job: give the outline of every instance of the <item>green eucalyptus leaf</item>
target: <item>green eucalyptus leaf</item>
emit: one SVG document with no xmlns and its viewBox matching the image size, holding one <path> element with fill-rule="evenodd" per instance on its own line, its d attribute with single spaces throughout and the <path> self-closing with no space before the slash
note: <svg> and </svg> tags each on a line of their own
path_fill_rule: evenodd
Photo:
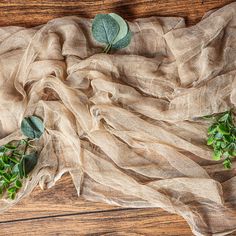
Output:
<svg viewBox="0 0 236 236">
<path fill-rule="evenodd" d="M 41 119 L 35 116 L 29 116 L 24 118 L 21 124 L 21 130 L 24 135 L 31 139 L 39 139 L 43 133 L 44 131 L 44 125 Z"/>
<path fill-rule="evenodd" d="M 131 31 L 128 31 L 127 35 L 125 37 L 114 44 L 113 43 L 112 48 L 116 49 L 120 49 L 126 47 L 130 44 L 131 38 Z"/>
<path fill-rule="evenodd" d="M 27 155 L 23 156 L 22 161 L 22 163 L 24 175 L 26 178 L 28 174 L 33 170 L 37 163 L 38 157 L 37 152 L 32 152 L 34 153 L 31 153 Z"/>
<path fill-rule="evenodd" d="M 124 38 L 127 34 L 129 29 L 127 24 L 125 20 L 120 16 L 114 13 L 110 13 L 109 15 L 118 23 L 119 27 L 119 32 L 116 37 L 112 43 L 113 44 L 117 43 L 119 41 Z"/>
<path fill-rule="evenodd" d="M 92 34 L 93 36 L 98 42 L 108 44 L 112 44 L 115 39 L 117 36 L 120 30 L 119 25 L 113 17 L 107 14 L 100 14 L 96 15 L 92 23 Z"/>
</svg>

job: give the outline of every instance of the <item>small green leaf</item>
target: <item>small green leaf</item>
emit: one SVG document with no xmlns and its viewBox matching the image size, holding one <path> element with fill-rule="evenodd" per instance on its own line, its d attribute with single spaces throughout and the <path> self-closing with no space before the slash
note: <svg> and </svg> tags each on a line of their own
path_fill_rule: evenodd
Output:
<svg viewBox="0 0 236 236">
<path fill-rule="evenodd" d="M 207 145 L 212 145 L 214 141 L 214 136 L 210 136 L 207 141 Z"/>
<path fill-rule="evenodd" d="M 217 161 L 220 160 L 221 156 L 222 156 L 222 152 L 217 150 L 216 150 L 213 155 L 213 159 Z"/>
<path fill-rule="evenodd" d="M 217 124 L 215 124 L 211 126 L 208 128 L 208 134 L 214 134 L 217 130 Z"/>
<path fill-rule="evenodd" d="M 20 162 L 14 157 L 9 157 L 9 159 L 13 162 L 17 164 L 18 163 Z"/>
<path fill-rule="evenodd" d="M 6 183 L 10 183 L 11 176 L 8 174 L 7 173 L 3 173 L 3 175 L 2 176 Z"/>
<path fill-rule="evenodd" d="M 16 187 L 11 187 L 10 188 L 9 187 L 7 191 L 9 192 L 7 193 L 12 193 L 16 192 Z"/>
<path fill-rule="evenodd" d="M 118 23 L 119 27 L 119 32 L 116 37 L 112 43 L 113 44 L 117 43 L 120 40 L 124 38 L 127 34 L 129 29 L 127 24 L 125 20 L 120 16 L 114 13 L 110 13 L 109 15 Z"/>
<path fill-rule="evenodd" d="M 226 158 L 223 163 L 224 167 L 227 169 L 231 169 L 232 165 L 231 159 L 230 158 Z"/>
<path fill-rule="evenodd" d="M 116 49 L 120 49 L 126 47 L 130 44 L 131 38 L 131 31 L 129 31 L 126 36 L 117 42 L 113 45 L 112 44 L 112 48 Z"/>
<path fill-rule="evenodd" d="M 216 137 L 214 138 L 219 140 L 223 138 L 223 134 L 219 132 L 217 133 L 216 133 L 214 137 Z"/>
<path fill-rule="evenodd" d="M 235 139 L 236 139 L 236 128 L 235 126 L 232 130 L 232 134 Z"/>
<path fill-rule="evenodd" d="M 13 174 L 17 174 L 18 176 L 19 172 L 19 163 L 17 164 L 12 168 L 12 172 Z"/>
<path fill-rule="evenodd" d="M 15 150 L 16 148 L 16 146 L 9 144 L 4 145 L 5 148 L 11 150 Z"/>
<path fill-rule="evenodd" d="M 231 156 L 230 155 L 227 151 L 225 152 L 224 152 L 223 156 L 225 157 L 223 158 L 227 158 Z"/>
<path fill-rule="evenodd" d="M 97 15 L 96 15 L 92 23 L 92 32 L 93 36 L 98 42 L 108 44 L 112 44 L 115 39 L 117 36 L 120 30 L 119 27 L 119 25 L 114 18 L 107 14 L 99 14 Z"/>
<path fill-rule="evenodd" d="M 229 130 L 227 126 L 223 124 L 219 124 L 218 127 L 217 126 L 219 132 L 224 135 L 229 135 L 230 134 Z"/>
<path fill-rule="evenodd" d="M 14 200 L 16 195 L 16 193 L 14 191 L 13 193 L 9 193 L 8 196 L 11 200 Z"/>
<path fill-rule="evenodd" d="M 39 139 L 43 133 L 44 131 L 44 125 L 41 119 L 35 116 L 29 116 L 24 118 L 21 124 L 21 130 L 24 135 L 31 139 Z"/>
<path fill-rule="evenodd" d="M 15 179 L 16 181 L 16 179 L 18 175 L 19 174 L 15 173 L 11 176 L 10 181 L 11 182 L 13 182 Z"/>
<path fill-rule="evenodd" d="M 227 144 L 226 142 L 221 142 L 221 147 L 222 149 L 226 148 Z"/>
<path fill-rule="evenodd" d="M 10 183 L 4 180 L 2 180 L 1 183 L 4 188 L 8 188 L 9 184 Z"/>
<path fill-rule="evenodd" d="M 233 154 L 236 149 L 236 144 L 234 143 L 232 143 L 228 145 L 227 148 L 228 151 L 231 156 L 233 156 Z"/>
<path fill-rule="evenodd" d="M 217 120 L 220 122 L 226 122 L 229 118 L 230 114 L 228 112 L 222 116 Z"/>
<path fill-rule="evenodd" d="M 218 150 L 222 149 L 221 148 L 221 141 L 216 140 L 213 144 L 213 147 Z"/>
<path fill-rule="evenodd" d="M 15 185 L 16 188 L 18 189 L 22 187 L 22 184 L 20 180 L 16 180 Z"/>
<path fill-rule="evenodd" d="M 233 142 L 233 137 L 229 135 L 224 135 L 223 138 L 225 142 L 229 143 Z"/>
</svg>

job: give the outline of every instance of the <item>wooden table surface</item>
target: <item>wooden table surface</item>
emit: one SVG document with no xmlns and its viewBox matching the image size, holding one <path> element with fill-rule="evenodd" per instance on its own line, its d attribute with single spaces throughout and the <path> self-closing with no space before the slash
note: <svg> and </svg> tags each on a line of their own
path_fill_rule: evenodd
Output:
<svg viewBox="0 0 236 236">
<path fill-rule="evenodd" d="M 0 216 L 0 235 L 61 235 L 141 235 L 160 236 L 164 235 L 179 236 L 191 236 L 192 234 L 188 225 L 182 218 L 176 215 L 170 214 L 160 209 L 133 209 L 110 206 L 104 204 L 85 201 L 77 196 L 69 175 L 66 175 L 51 189 L 43 191 L 38 188 L 28 197 L 7 212 Z M 93 18 L 98 13 L 102 13 L 115 12 L 130 20 L 139 17 L 143 17 L 156 15 L 165 16 L 180 16 L 185 17 L 188 24 L 196 24 L 208 10 L 221 7 L 233 1 L 231 0 L 130 0 L 86 0 L 84 1 L 72 0 L 3 0 L 0 3 L 0 25 L 4 26 L 8 25 L 33 26 L 45 23 L 49 20 L 55 18 L 68 15 L 74 15 Z"/>
</svg>

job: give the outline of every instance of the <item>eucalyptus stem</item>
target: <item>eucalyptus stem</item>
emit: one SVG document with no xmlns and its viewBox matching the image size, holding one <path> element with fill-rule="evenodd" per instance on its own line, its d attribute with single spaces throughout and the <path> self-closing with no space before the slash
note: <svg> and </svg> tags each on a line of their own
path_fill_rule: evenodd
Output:
<svg viewBox="0 0 236 236">
<path fill-rule="evenodd" d="M 112 44 L 108 44 L 104 50 L 104 51 L 102 52 L 107 53 L 110 51 Z"/>
<path fill-rule="evenodd" d="M 24 156 L 26 154 L 27 148 L 28 148 L 30 139 L 28 137 L 25 141 L 24 139 L 25 143 Z"/>
<path fill-rule="evenodd" d="M 106 53 L 106 51 L 109 46 L 109 44 L 107 45 L 106 46 L 103 50 L 103 53 Z"/>
</svg>

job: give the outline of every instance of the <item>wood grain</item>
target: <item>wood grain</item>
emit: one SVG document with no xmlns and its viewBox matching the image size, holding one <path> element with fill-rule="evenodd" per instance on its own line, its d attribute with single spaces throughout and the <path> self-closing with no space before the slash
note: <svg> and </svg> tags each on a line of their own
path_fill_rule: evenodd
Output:
<svg viewBox="0 0 236 236">
<path fill-rule="evenodd" d="M 0 235 L 90 235 L 148 235 L 161 236 L 165 235 L 178 236 L 192 236 L 191 230 L 184 219 L 176 215 L 170 214 L 160 209 L 128 209 L 106 205 L 101 203 L 92 203 L 84 200 L 78 197 L 69 175 L 65 175 L 52 189 L 42 191 L 38 188 L 29 196 L 8 211 L 0 216 Z M 115 12 L 130 20 L 140 17 L 157 16 L 179 16 L 184 17 L 189 25 L 196 24 L 207 11 L 220 7 L 234 1 L 230 0 L 95 0 L 85 0 L 83 1 L 73 0 L 3 0 L 0 3 L 0 26 L 16 25 L 30 27 L 43 24 L 52 19 L 59 17 L 71 15 L 93 18 L 96 14 L 101 13 Z"/>
<path fill-rule="evenodd" d="M 7 223 L 0 223 L 1 233 L 4 235 L 53 235 L 125 235 L 147 235 L 154 236 L 158 235 L 181 236 L 187 236 L 192 235 L 181 219 L 173 215 L 161 214 L 161 216 L 157 210 L 148 209 L 150 210 L 125 210 L 90 213 L 83 214 L 52 217 L 49 218 L 33 219 L 25 221 L 18 221 Z"/>
<path fill-rule="evenodd" d="M 98 13 L 102 13 L 115 12 L 130 20 L 139 17 L 144 17 L 156 15 L 163 16 L 177 16 L 186 17 L 188 24 L 193 24 L 200 20 L 206 11 L 226 5 L 228 3 L 233 2 L 233 0 L 95 0 L 97 1 L 91 0 L 80 1 L 74 0 L 18 0 L 10 1 L 4 0 L 0 2 L 0 25 L 17 25 L 29 27 L 45 23 L 49 20 L 59 17 L 71 15 L 74 15 L 92 18 Z"/>
<path fill-rule="evenodd" d="M 62 215 L 88 212 L 105 211 L 118 208 L 119 207 L 110 206 L 106 204 L 98 203 L 92 203 L 79 198 L 71 180 L 69 174 L 64 176 L 57 182 L 55 186 L 49 189 L 43 191 L 38 187 L 27 197 L 20 202 L 15 206 L 5 213 L 0 216 L 0 223 L 3 222 L 22 219 L 37 218 L 48 216 Z"/>
<path fill-rule="evenodd" d="M 78 198 L 76 191 L 69 175 L 65 175 L 61 180 L 57 182 L 56 186 L 48 190 L 42 191 L 38 188 L 28 197 L 4 214 L 0 215 L 0 235 L 89 235 L 175 235 L 179 235 L 180 229 L 183 236 L 192 235 L 190 230 L 185 221 L 179 216 L 171 214 L 160 209 L 134 209 L 115 207 L 100 203 L 92 203 Z"/>
</svg>

